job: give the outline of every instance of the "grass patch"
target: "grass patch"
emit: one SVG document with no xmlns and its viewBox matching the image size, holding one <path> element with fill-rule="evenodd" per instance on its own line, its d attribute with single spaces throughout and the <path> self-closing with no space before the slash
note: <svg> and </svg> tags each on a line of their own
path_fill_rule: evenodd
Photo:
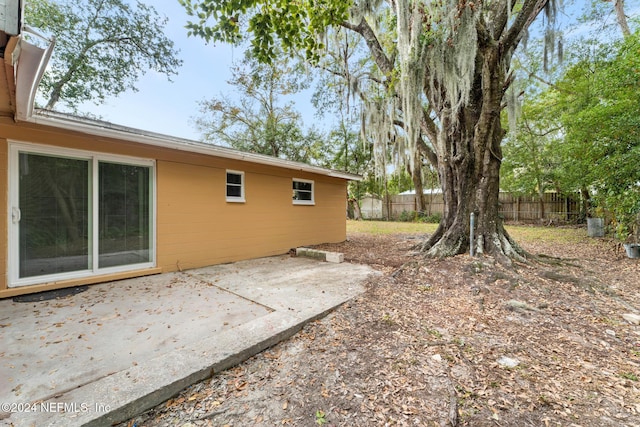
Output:
<svg viewBox="0 0 640 427">
<path fill-rule="evenodd" d="M 432 234 L 437 228 L 438 224 L 405 222 L 381 221 L 359 221 L 347 220 L 347 233 L 363 233 L 375 235 L 400 234 Z"/>
<path fill-rule="evenodd" d="M 586 230 L 583 228 L 565 228 L 538 226 L 507 225 L 506 228 L 508 232 L 516 241 L 529 242 L 543 241 L 547 242 L 570 243 L 584 243 L 586 240 Z"/>
<path fill-rule="evenodd" d="M 587 242 L 586 231 L 584 228 L 564 228 L 537 226 L 509 225 L 505 227 L 509 233 L 516 241 L 527 242 L 533 242 L 540 241 L 564 243 L 582 243 Z M 375 221 L 359 221 L 347 220 L 347 233 L 363 233 L 375 235 L 400 234 L 431 234 L 435 232 L 437 228 L 437 224 L 413 222 Z"/>
<path fill-rule="evenodd" d="M 619 374 L 620 376 L 620 377 L 634 381 L 638 381 L 638 376 L 633 373 L 629 372 L 624 372 Z"/>
</svg>

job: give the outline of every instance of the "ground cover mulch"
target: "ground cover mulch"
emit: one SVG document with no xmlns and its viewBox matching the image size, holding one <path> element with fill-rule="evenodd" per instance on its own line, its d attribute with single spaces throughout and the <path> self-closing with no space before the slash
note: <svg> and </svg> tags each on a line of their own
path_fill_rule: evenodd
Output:
<svg viewBox="0 0 640 427">
<path fill-rule="evenodd" d="M 369 264 L 383 274 L 367 282 L 367 291 L 324 318 L 306 326 L 300 333 L 238 366 L 192 386 L 174 398 L 122 425 L 134 426 L 560 426 L 640 426 L 640 327 L 624 319 L 622 315 L 640 313 L 640 261 L 626 258 L 620 248 L 606 240 L 585 238 L 584 242 L 526 242 L 521 244 L 530 254 L 545 255 L 539 260 L 506 268 L 487 258 L 473 258 L 464 255 L 443 260 L 426 259 L 412 250 L 421 236 L 398 234 L 385 236 L 353 233 L 345 243 L 320 247 L 344 253 L 346 262 Z"/>
</svg>

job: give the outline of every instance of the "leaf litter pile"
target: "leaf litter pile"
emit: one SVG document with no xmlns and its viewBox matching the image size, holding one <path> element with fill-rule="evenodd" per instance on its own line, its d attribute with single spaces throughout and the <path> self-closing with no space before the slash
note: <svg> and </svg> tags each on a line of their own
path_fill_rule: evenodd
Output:
<svg viewBox="0 0 640 427">
<path fill-rule="evenodd" d="M 300 333 L 239 365 L 184 390 L 180 395 L 122 425 L 134 426 L 511 426 L 640 426 L 640 325 L 640 261 L 627 258 L 609 241 L 584 238 L 584 242 L 525 242 L 521 245 L 531 254 L 545 254 L 541 260 L 506 268 L 486 258 L 458 257 L 440 260 L 426 259 L 412 251 L 418 237 L 405 234 L 379 236 L 352 232 L 347 242 L 318 248 L 344 253 L 346 262 L 369 264 L 384 274 L 367 282 L 367 291 L 322 319 L 307 325 Z"/>
</svg>

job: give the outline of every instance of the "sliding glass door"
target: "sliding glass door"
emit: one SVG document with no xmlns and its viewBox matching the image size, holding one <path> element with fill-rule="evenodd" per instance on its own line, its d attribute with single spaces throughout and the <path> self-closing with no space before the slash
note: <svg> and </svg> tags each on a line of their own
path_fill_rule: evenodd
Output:
<svg viewBox="0 0 640 427">
<path fill-rule="evenodd" d="M 11 149 L 10 174 L 11 193 L 10 286 L 16 286 L 152 266 L 154 262 L 153 201 L 154 165 L 152 161 L 97 155 L 69 150 L 57 152 L 47 148 L 16 143 Z"/>
<path fill-rule="evenodd" d="M 98 175 L 99 179 L 98 198 L 99 259 L 97 264 L 101 268 L 150 262 L 150 199 L 149 190 L 150 168 L 132 165 L 100 162 Z"/>
<path fill-rule="evenodd" d="M 90 269 L 89 239 L 90 235 L 90 188 L 89 184 L 90 164 L 87 160 L 70 159 L 27 153 L 19 153 L 19 232 L 19 278 L 29 277 Z"/>
</svg>

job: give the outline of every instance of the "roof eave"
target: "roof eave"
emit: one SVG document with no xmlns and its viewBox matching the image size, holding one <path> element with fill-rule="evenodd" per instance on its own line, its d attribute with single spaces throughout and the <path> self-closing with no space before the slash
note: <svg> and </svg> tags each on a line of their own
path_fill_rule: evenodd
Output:
<svg viewBox="0 0 640 427">
<path fill-rule="evenodd" d="M 358 175 L 334 170 L 259 154 L 244 152 L 229 148 L 187 139 L 116 125 L 106 122 L 97 122 L 89 119 L 61 114 L 45 110 L 35 110 L 26 121 L 37 124 L 109 138 L 129 141 L 152 146 L 178 150 L 236 160 L 271 166 L 348 180 L 361 181 L 362 177 Z"/>
</svg>

